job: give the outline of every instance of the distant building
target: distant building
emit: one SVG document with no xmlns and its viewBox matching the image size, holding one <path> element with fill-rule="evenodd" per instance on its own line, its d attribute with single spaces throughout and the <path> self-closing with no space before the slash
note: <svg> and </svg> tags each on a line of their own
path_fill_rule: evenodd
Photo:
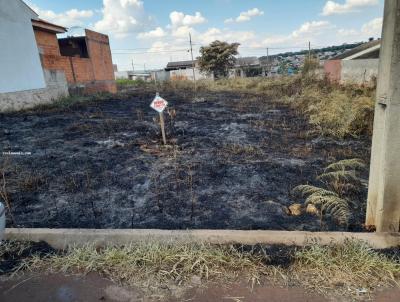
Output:
<svg viewBox="0 0 400 302">
<path fill-rule="evenodd" d="M 75 93 L 116 92 L 117 90 L 114 75 L 114 70 L 108 36 L 100 33 L 85 29 L 85 36 L 60 38 L 57 38 L 57 34 L 65 33 L 66 29 L 57 25 L 52 24 L 43 20 L 34 20 L 32 23 L 42 63 L 44 69 L 64 71 L 70 90 Z"/>
<path fill-rule="evenodd" d="M 198 65 L 198 61 L 196 60 L 192 61 L 191 60 L 187 61 L 183 61 L 169 62 L 166 67 L 164 71 L 169 72 L 169 79 L 172 80 L 186 80 L 193 81 L 195 75 L 196 80 L 206 79 L 208 78 L 212 78 L 212 76 L 206 74 L 201 72 Z M 163 74 L 162 78 L 166 78 Z M 193 73 L 193 66 L 194 68 L 194 76 Z"/>
<path fill-rule="evenodd" d="M 55 99 L 68 95 L 68 91 L 64 75 L 54 70 L 43 70 L 41 64 L 39 53 L 32 27 L 32 20 L 38 20 L 38 15 L 28 6 L 22 0 L 0 0 L 0 45 L 0 111 L 17 110 L 24 108 L 28 108 L 38 104 L 48 103 Z"/>
<path fill-rule="evenodd" d="M 345 52 L 326 61 L 325 62 L 324 67 L 325 75 L 333 82 L 344 83 L 369 84 L 375 80 L 378 74 L 379 60 L 381 41 L 379 40 L 373 40 Z"/>
<path fill-rule="evenodd" d="M 260 60 L 256 57 L 240 57 L 236 59 L 235 65 L 230 71 L 230 77 L 243 77 L 241 78 L 250 77 L 265 76 L 266 74 L 266 70 L 263 65 L 262 67 Z"/>
<path fill-rule="evenodd" d="M 193 61 L 189 60 L 187 61 L 181 61 L 169 62 L 166 67 L 165 70 L 166 71 L 183 70 L 188 69 L 192 69 L 193 67 L 198 68 L 198 61 L 196 60 Z"/>
<path fill-rule="evenodd" d="M 116 92 L 116 86 L 108 36 L 85 29 L 85 36 L 79 37 L 70 37 L 58 39 L 56 34 L 65 34 L 67 29 L 38 18 L 37 14 L 21 0 L 0 0 L 0 14 L 1 18 L 0 35 L 1 42 L 0 53 L 0 111 L 9 110 L 17 110 L 48 102 L 69 95 L 69 91 L 88 93 L 103 91 Z"/>
<path fill-rule="evenodd" d="M 137 80 L 150 81 L 151 79 L 151 72 L 145 71 L 118 71 L 114 73 L 117 80 L 120 79 Z"/>
</svg>

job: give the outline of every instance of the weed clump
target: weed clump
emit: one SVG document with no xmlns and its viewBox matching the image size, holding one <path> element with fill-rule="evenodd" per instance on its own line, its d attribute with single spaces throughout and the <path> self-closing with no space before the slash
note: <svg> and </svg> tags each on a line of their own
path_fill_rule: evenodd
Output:
<svg viewBox="0 0 400 302">
<path fill-rule="evenodd" d="M 400 264 L 397 259 L 392 259 L 384 255 L 377 252 L 365 243 L 360 241 L 349 241 L 342 244 L 334 244 L 327 246 L 322 246 L 315 243 L 303 248 L 296 252 L 295 257 L 295 261 L 291 269 L 293 275 L 301 276 L 301 283 L 306 286 L 320 292 L 342 288 L 347 289 L 350 293 L 354 295 L 361 289 L 367 289 L 370 291 L 381 286 L 390 286 L 397 285 L 397 281 L 400 275 Z"/>
<path fill-rule="evenodd" d="M 374 102 L 372 96 L 369 96 L 367 91 L 361 95 L 351 95 L 348 90 L 335 85 L 329 89 L 320 89 L 317 85 L 312 85 L 303 89 L 301 93 L 291 99 L 291 103 L 295 108 L 308 117 L 310 124 L 314 126 L 319 133 L 326 136 L 330 136 L 338 138 L 343 138 L 347 136 L 372 135 Z"/>
<path fill-rule="evenodd" d="M 325 168 L 324 172 L 317 177 L 317 180 L 323 183 L 325 187 L 319 187 L 311 185 L 301 185 L 294 188 L 292 193 L 305 197 L 305 205 L 307 206 L 311 205 L 315 206 L 320 217 L 320 222 L 322 226 L 323 215 L 328 215 L 334 218 L 340 225 L 348 225 L 350 219 L 353 211 L 358 206 L 356 202 L 353 201 L 353 198 L 362 186 L 358 171 L 364 169 L 365 165 L 361 159 L 347 159 L 332 164 Z"/>
</svg>

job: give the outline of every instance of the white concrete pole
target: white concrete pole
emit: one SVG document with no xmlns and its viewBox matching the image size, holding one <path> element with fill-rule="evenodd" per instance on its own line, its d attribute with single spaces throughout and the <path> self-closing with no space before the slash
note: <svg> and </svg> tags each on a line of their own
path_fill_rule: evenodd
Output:
<svg viewBox="0 0 400 302">
<path fill-rule="evenodd" d="M 400 216 L 400 0 L 385 0 L 385 5 L 383 27 L 382 42 L 380 54 L 380 62 L 375 113 L 369 186 L 366 225 L 376 227 L 377 232 L 395 232 L 399 231 Z"/>
</svg>

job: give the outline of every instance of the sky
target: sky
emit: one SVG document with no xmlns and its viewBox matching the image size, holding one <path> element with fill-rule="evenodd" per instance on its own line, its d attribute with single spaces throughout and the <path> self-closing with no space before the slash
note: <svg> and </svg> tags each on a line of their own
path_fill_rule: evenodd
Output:
<svg viewBox="0 0 400 302">
<path fill-rule="evenodd" d="M 88 28 L 109 35 L 114 64 L 118 65 L 119 70 L 132 70 L 132 64 L 136 70 L 163 68 L 170 61 L 190 60 L 189 32 L 192 36 L 194 56 L 199 56 L 199 48 L 217 40 L 240 43 L 239 56 L 265 56 L 268 48 L 269 54 L 306 49 L 310 40 L 312 48 L 364 41 L 371 37 L 378 38 L 381 33 L 384 0 L 247 0 L 205 0 L 199 1 L 179 0 L 30 0 L 25 2 L 38 13 L 40 18 L 70 28 L 70 35 L 76 35 L 82 32 L 82 28 Z"/>
</svg>

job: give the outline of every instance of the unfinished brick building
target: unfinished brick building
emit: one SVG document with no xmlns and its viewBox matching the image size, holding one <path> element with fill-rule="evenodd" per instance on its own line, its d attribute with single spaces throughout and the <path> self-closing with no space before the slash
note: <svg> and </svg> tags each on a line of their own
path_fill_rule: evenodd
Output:
<svg viewBox="0 0 400 302">
<path fill-rule="evenodd" d="M 85 36 L 79 37 L 70 37 L 58 39 L 56 34 L 67 33 L 66 28 L 41 20 L 32 20 L 32 23 L 38 47 L 43 68 L 49 70 L 60 70 L 64 71 L 71 93 L 85 93 L 108 92 L 115 93 L 117 89 L 114 76 L 114 72 L 111 53 L 108 36 L 89 30 L 85 29 Z"/>
</svg>

